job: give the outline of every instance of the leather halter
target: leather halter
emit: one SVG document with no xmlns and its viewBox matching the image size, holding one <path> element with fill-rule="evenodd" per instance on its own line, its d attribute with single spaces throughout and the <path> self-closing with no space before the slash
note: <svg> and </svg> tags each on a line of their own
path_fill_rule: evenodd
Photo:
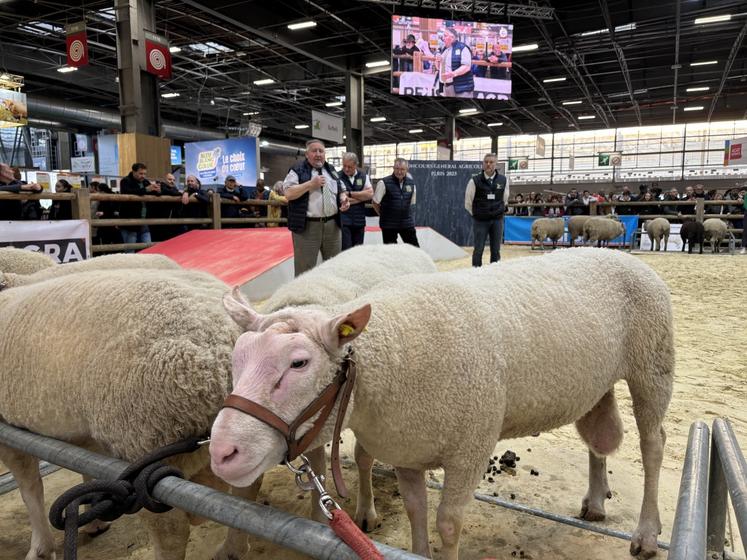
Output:
<svg viewBox="0 0 747 560">
<path fill-rule="evenodd" d="M 225 399 L 223 408 L 232 408 L 254 417 L 280 432 L 286 440 L 288 450 L 285 459 L 290 462 L 304 452 L 318 435 L 333 410 L 338 395 L 340 395 L 340 402 L 333 435 L 331 455 L 331 466 L 337 493 L 345 499 L 348 493 L 341 473 L 339 455 L 340 432 L 356 377 L 356 364 L 353 358 L 353 351 L 350 347 L 333 381 L 289 424 L 267 408 L 255 402 L 235 394 L 231 394 Z M 311 428 L 300 438 L 295 437 L 297 429 L 317 413 L 320 413 Z"/>
</svg>

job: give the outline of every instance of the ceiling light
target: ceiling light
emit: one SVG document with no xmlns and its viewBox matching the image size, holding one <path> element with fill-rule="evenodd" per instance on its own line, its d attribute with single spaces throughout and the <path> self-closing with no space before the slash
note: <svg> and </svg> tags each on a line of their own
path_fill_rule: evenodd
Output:
<svg viewBox="0 0 747 560">
<path fill-rule="evenodd" d="M 467 108 L 459 109 L 459 114 L 469 114 L 478 112 L 478 109 L 473 107 L 469 107 L 471 108 Z"/>
<path fill-rule="evenodd" d="M 718 61 L 716 60 L 710 60 L 712 61 L 708 61 L 696 62 L 690 63 L 690 66 L 696 66 L 713 65 L 718 63 Z"/>
<path fill-rule="evenodd" d="M 700 87 L 695 87 L 687 88 L 686 91 L 689 92 L 708 91 L 710 88 L 707 86 L 704 86 Z"/>
<path fill-rule="evenodd" d="M 415 134 L 422 133 L 423 131 L 423 129 L 417 128 L 416 129 L 412 129 L 408 131 L 411 134 Z"/>
<path fill-rule="evenodd" d="M 269 146 L 269 142 L 266 140 L 262 140 L 260 143 L 260 147 L 265 147 Z"/>
<path fill-rule="evenodd" d="M 370 122 L 382 122 L 386 121 L 386 117 L 382 116 L 377 116 L 379 117 L 374 117 L 370 119 Z"/>
<path fill-rule="evenodd" d="M 331 102 L 325 103 L 326 108 L 327 107 L 338 107 L 342 106 L 342 102 L 340 101 L 333 101 L 335 102 Z"/>
<path fill-rule="evenodd" d="M 275 80 L 269 78 L 265 78 L 265 79 L 254 80 L 253 82 L 254 84 L 259 86 L 263 85 L 267 85 L 275 83 Z"/>
<path fill-rule="evenodd" d="M 703 110 L 704 108 L 704 106 L 688 106 L 690 107 L 686 107 L 682 110 L 687 111 L 696 111 Z"/>
<path fill-rule="evenodd" d="M 580 120 L 585 120 L 594 119 L 596 118 L 595 115 L 582 115 L 577 118 Z"/>
<path fill-rule="evenodd" d="M 533 43 L 531 44 L 527 44 L 515 46 L 512 48 L 512 52 L 519 52 L 536 50 L 539 48 L 537 43 Z"/>
<path fill-rule="evenodd" d="M 252 112 L 244 112 L 243 111 L 242 116 L 251 116 L 259 114 L 259 111 L 254 111 Z"/>
<path fill-rule="evenodd" d="M 696 18 L 693 23 L 697 25 L 699 24 L 703 24 L 719 22 L 730 21 L 732 16 L 728 14 L 723 15 L 706 17 L 700 18 Z"/>
<path fill-rule="evenodd" d="M 176 53 L 181 52 L 181 48 L 177 46 L 170 46 L 169 49 L 170 53 Z"/>
<path fill-rule="evenodd" d="M 310 21 L 306 21 L 289 24 L 287 26 L 288 29 L 293 30 L 297 30 L 311 28 L 316 27 L 317 23 L 312 20 L 308 20 Z"/>
<path fill-rule="evenodd" d="M 176 92 L 167 92 L 169 93 L 165 93 L 161 94 L 161 97 L 164 98 L 175 98 L 180 96 L 180 93 Z"/>
<path fill-rule="evenodd" d="M 543 82 L 543 83 L 547 83 L 558 82 L 566 81 L 566 77 L 559 77 L 555 78 L 544 79 Z"/>
<path fill-rule="evenodd" d="M 57 68 L 57 71 L 61 73 L 68 73 L 73 72 L 78 70 L 78 67 L 64 66 L 63 67 Z"/>
<path fill-rule="evenodd" d="M 582 101 L 580 100 L 575 100 L 573 101 L 566 101 L 562 102 L 563 107 L 564 106 L 577 105 L 582 103 Z"/>
<path fill-rule="evenodd" d="M 215 105 L 215 99 L 211 99 L 210 101 L 210 105 Z"/>
<path fill-rule="evenodd" d="M 389 65 L 389 61 L 387 60 L 377 60 L 379 61 L 374 61 L 365 63 L 366 68 L 372 68 L 381 67 Z"/>
<path fill-rule="evenodd" d="M 636 95 L 645 93 L 649 92 L 647 88 L 641 88 L 643 89 L 638 89 L 633 91 L 634 94 Z"/>
<path fill-rule="evenodd" d="M 487 126 L 490 127 L 494 127 L 503 126 L 504 123 L 502 122 L 495 122 L 491 123 L 488 123 Z"/>
<path fill-rule="evenodd" d="M 310 128 L 308 124 L 299 124 L 294 126 L 294 128 L 298 130 Z"/>
</svg>

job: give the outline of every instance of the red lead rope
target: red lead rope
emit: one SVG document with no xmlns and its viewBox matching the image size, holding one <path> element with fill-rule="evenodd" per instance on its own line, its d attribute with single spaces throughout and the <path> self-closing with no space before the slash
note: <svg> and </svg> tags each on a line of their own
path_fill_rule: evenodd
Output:
<svg viewBox="0 0 747 560">
<path fill-rule="evenodd" d="M 373 543 L 361 530 L 353 521 L 345 511 L 341 509 L 333 509 L 331 512 L 332 518 L 330 526 L 337 536 L 342 540 L 363 560 L 384 560 L 384 556 L 380 553 Z"/>
</svg>

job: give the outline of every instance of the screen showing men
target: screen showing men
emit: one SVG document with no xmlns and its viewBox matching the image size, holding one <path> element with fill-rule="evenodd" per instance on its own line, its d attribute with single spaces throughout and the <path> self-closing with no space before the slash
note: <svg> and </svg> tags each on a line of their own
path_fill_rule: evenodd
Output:
<svg viewBox="0 0 747 560">
<path fill-rule="evenodd" d="M 482 99 L 509 99 L 511 94 L 511 57 L 513 33 L 513 25 L 392 15 L 392 93 L 402 95 L 451 97 Z"/>
</svg>

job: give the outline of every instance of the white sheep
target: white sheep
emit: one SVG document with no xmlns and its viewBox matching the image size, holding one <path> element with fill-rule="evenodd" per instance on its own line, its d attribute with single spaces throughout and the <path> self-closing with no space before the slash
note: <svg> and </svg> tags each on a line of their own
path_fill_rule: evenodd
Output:
<svg viewBox="0 0 747 560">
<path fill-rule="evenodd" d="M 431 258 L 425 251 L 408 244 L 382 245 L 373 244 L 353 247 L 322 263 L 302 274 L 289 283 L 281 286 L 262 305 L 263 311 L 273 311 L 289 306 L 316 305 L 330 305 L 354 299 L 379 283 L 404 274 L 434 272 L 438 269 Z"/>
<path fill-rule="evenodd" d="M 283 418 L 292 419 L 334 378 L 348 345 L 354 349 L 359 374 L 344 426 L 352 428 L 363 447 L 378 459 L 395 466 L 411 524 L 413 551 L 429 557 L 425 479 L 425 469 L 444 467 L 445 481 L 437 518 L 444 559 L 456 560 L 464 510 L 481 478 L 485 462 L 499 439 L 520 437 L 573 422 L 589 448 L 590 479 L 580 516 L 592 521 L 605 517 L 604 501 L 609 494 L 605 456 L 618 448 L 623 432 L 614 394 L 615 382 L 625 379 L 632 394 L 634 413 L 639 429 L 645 480 L 640 520 L 632 538 L 631 553 L 649 557 L 655 554 L 660 525 L 657 501 L 657 488 L 665 437 L 662 423 L 672 391 L 674 360 L 672 313 L 668 288 L 652 269 L 629 254 L 595 249 L 568 249 L 537 258 L 519 259 L 480 269 L 407 276 L 347 304 L 341 314 L 317 309 L 285 309 L 265 316 L 254 312 L 237 291 L 223 300 L 230 314 L 244 330 L 234 350 L 234 393 L 269 407 Z M 246 486 L 282 459 L 287 445 L 278 432 L 254 418 L 224 407 L 213 426 L 210 452 L 213 472 L 231 484 Z M 328 421 L 316 442 L 320 444 L 331 439 L 334 420 Z M 531 353 L 525 352 L 525 340 L 536 341 Z M 600 345 L 578 344 L 593 337 Z"/>
<path fill-rule="evenodd" d="M 579 237 L 583 235 L 583 228 L 585 223 L 589 220 L 591 216 L 585 215 L 576 215 L 568 218 L 567 226 L 570 239 L 570 244 L 572 248 L 575 244 L 575 240 Z"/>
<path fill-rule="evenodd" d="M 651 242 L 651 251 L 653 251 L 655 246 L 655 250 L 660 251 L 663 244 L 663 249 L 666 253 L 666 250 L 670 233 L 670 223 L 666 218 L 660 217 L 654 219 L 645 221 L 645 229 Z"/>
<path fill-rule="evenodd" d="M 710 218 L 703 221 L 704 231 L 704 240 L 711 242 L 711 251 L 716 253 L 720 252 L 720 244 L 727 236 L 728 224 L 724 221 L 718 218 Z"/>
<path fill-rule="evenodd" d="M 227 285 L 203 272 L 180 270 L 138 270 L 122 269 L 69 275 L 0 292 L 0 362 L 0 417 L 3 421 L 42 434 L 77 443 L 131 462 L 159 447 L 188 437 L 206 434 L 230 385 L 230 354 L 239 331 L 219 304 Z M 32 530 L 31 546 L 25 560 L 54 559 L 54 540 L 44 513 L 43 489 L 36 458 L 0 444 L 0 460 L 11 470 L 28 507 Z M 190 517 L 178 509 L 161 515 L 143 514 L 158 560 L 183 560 L 189 534 Z M 206 449 L 170 460 L 189 477 L 198 476 L 201 481 L 211 479 Z M 215 559 L 241 558 L 248 548 L 246 535 L 232 529 Z M 33 340 L 39 333 L 56 333 L 44 339 L 43 348 Z"/>
<path fill-rule="evenodd" d="M 83 272 L 120 269 L 181 269 L 177 263 L 164 255 L 156 254 L 113 254 L 70 263 L 57 265 L 40 270 L 32 274 L 17 274 L 0 272 L 0 289 L 9 288 L 29 284 L 67 275 Z"/>
<path fill-rule="evenodd" d="M 605 217 L 592 217 L 584 223 L 583 230 L 585 244 L 597 242 L 597 245 L 607 244 L 612 240 L 620 236 L 625 234 L 625 228 L 622 222 Z"/>
<path fill-rule="evenodd" d="M 0 247 L 0 272 L 7 272 L 19 274 L 30 274 L 51 267 L 56 266 L 56 261 L 51 257 L 43 253 L 8 247 Z"/>
<path fill-rule="evenodd" d="M 531 228 L 532 244 L 532 248 L 534 248 L 535 242 L 539 242 L 541 250 L 544 250 L 544 240 L 549 237 L 552 242 L 552 247 L 555 248 L 558 240 L 562 238 L 564 233 L 565 222 L 563 218 L 537 218 L 532 224 Z"/>
</svg>

